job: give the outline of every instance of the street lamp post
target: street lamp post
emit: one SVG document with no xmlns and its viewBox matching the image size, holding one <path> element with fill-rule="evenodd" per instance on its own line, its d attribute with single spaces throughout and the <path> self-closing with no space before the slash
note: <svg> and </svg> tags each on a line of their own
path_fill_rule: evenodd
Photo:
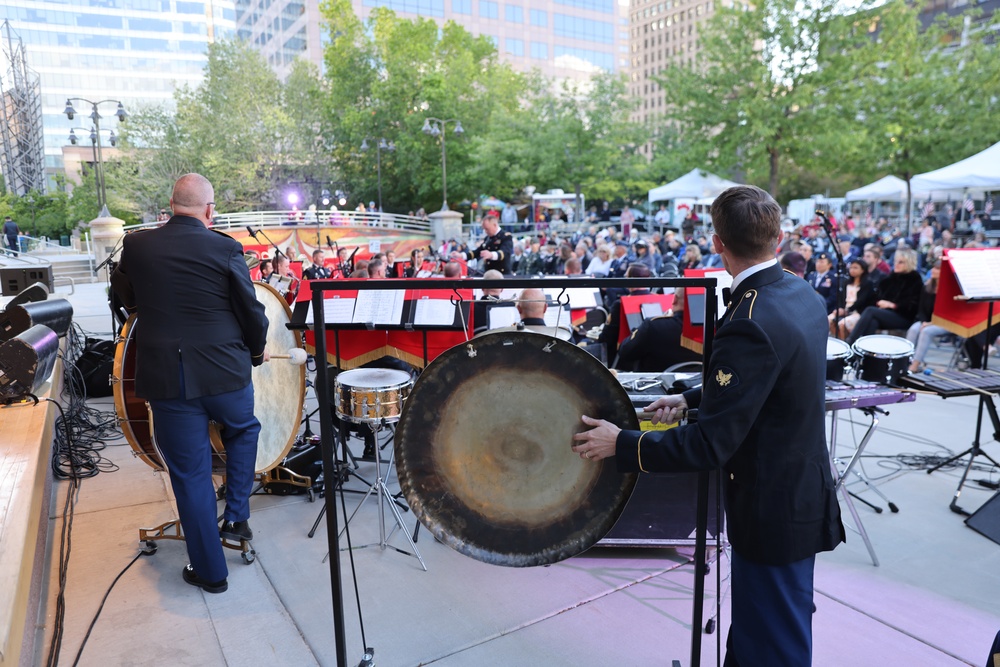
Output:
<svg viewBox="0 0 1000 667">
<path fill-rule="evenodd" d="M 442 172 L 443 200 L 442 211 L 448 210 L 447 197 L 446 162 L 446 134 L 445 130 L 447 123 L 455 123 L 454 133 L 460 136 L 465 133 L 460 121 L 456 119 L 441 119 L 430 117 L 426 119 L 421 131 L 428 135 L 436 137 L 440 137 L 442 150 Z"/>
<path fill-rule="evenodd" d="M 394 152 L 396 148 L 394 142 L 388 142 L 383 138 L 380 137 L 376 145 L 377 163 L 378 200 L 378 207 L 380 215 L 383 211 L 382 192 L 381 165 L 381 151 L 386 150 L 390 152 Z M 360 147 L 361 152 L 367 152 L 369 146 L 365 138 Z"/>
<path fill-rule="evenodd" d="M 89 136 L 94 147 L 95 165 L 95 178 L 97 187 L 98 204 L 101 208 L 100 217 L 108 217 L 106 190 L 103 168 L 103 160 L 100 121 L 102 117 L 98 111 L 98 106 L 105 103 L 114 103 L 118 105 L 114 115 L 118 117 L 119 122 L 124 122 L 128 116 L 121 101 L 109 99 L 95 102 L 82 98 L 68 98 L 64 112 L 68 119 L 72 121 L 77 112 L 72 105 L 72 101 L 80 101 L 91 105 L 92 109 L 90 116 L 94 124 Z M 112 131 L 109 139 L 112 146 L 116 145 L 117 139 Z M 76 144 L 75 132 L 71 128 L 70 135 L 71 144 Z"/>
<path fill-rule="evenodd" d="M 95 167 L 95 183 L 97 187 L 98 206 L 103 209 L 106 204 L 106 197 L 103 178 L 103 174 L 99 167 L 99 161 L 98 144 L 101 132 L 106 130 L 98 130 L 96 126 L 93 126 L 88 130 L 82 127 L 70 128 L 69 140 L 72 145 L 77 145 L 80 139 L 77 135 L 75 131 L 87 132 L 92 145 L 93 159 Z M 107 130 L 109 133 L 108 141 L 113 148 L 117 145 L 117 137 L 113 131 Z"/>
</svg>

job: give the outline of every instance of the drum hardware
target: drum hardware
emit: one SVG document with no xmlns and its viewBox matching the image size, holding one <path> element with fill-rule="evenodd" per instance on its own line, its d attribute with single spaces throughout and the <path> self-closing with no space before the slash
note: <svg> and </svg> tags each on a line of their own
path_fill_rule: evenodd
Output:
<svg viewBox="0 0 1000 667">
<path fill-rule="evenodd" d="M 288 364 L 254 366 L 252 373 L 254 392 L 254 412 L 261 424 L 255 472 L 261 474 L 275 468 L 286 456 L 294 443 L 304 400 L 305 386 L 305 367 Z M 135 395 L 136 339 L 139 331 L 137 315 L 133 314 L 127 320 L 116 339 L 116 350 L 113 374 L 110 379 L 114 392 L 116 420 L 135 455 L 157 470 L 166 470 L 153 437 L 152 416 L 145 401 Z M 290 350 L 303 346 L 298 333 L 286 328 L 291 318 L 291 310 L 272 287 L 262 283 L 254 283 L 255 296 L 264 306 L 269 323 L 266 348 Z M 140 530 L 140 544 L 148 551 L 151 543 L 158 539 L 184 539 L 179 524 L 173 532 L 164 528 L 175 522 L 169 522 L 157 528 Z M 212 422 L 210 428 L 213 474 L 225 474 L 225 453 L 218 426 Z M 242 549 L 245 563 L 253 562 L 253 550 L 246 545 L 236 547 L 222 542 L 225 547 Z"/>
<path fill-rule="evenodd" d="M 389 547 L 400 553 L 417 558 L 423 570 L 428 570 L 413 539 L 406 530 L 398 506 L 398 499 L 388 490 L 387 483 L 393 467 L 393 458 L 389 462 L 383 476 L 382 458 L 378 451 L 379 435 L 385 427 L 398 421 L 403 411 L 404 403 L 414 383 L 408 373 L 394 369 L 376 368 L 359 368 L 339 373 L 334 381 L 334 405 L 336 414 L 339 419 L 354 423 L 367 424 L 374 432 L 376 447 L 376 478 L 354 510 L 346 520 L 341 535 L 346 532 L 351 521 L 371 494 L 375 493 L 378 503 L 379 525 L 379 542 L 358 547 L 378 546 L 382 551 Z M 413 551 L 409 552 L 387 543 L 397 526 L 404 535 Z M 397 525 L 387 535 L 385 527 L 385 507 L 387 503 Z"/>
</svg>

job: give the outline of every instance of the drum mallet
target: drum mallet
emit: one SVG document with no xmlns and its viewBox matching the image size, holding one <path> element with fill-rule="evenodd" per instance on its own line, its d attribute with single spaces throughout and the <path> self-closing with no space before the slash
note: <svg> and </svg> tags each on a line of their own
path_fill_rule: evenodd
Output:
<svg viewBox="0 0 1000 667">
<path fill-rule="evenodd" d="M 304 365 L 307 360 L 307 353 L 302 348 L 290 348 L 286 354 L 273 354 L 269 355 L 269 360 L 282 359 L 287 359 L 293 365 L 297 366 Z"/>
<path fill-rule="evenodd" d="M 997 394 L 972 385 L 934 372 L 930 369 L 926 369 L 921 373 L 924 375 L 937 378 L 941 380 L 948 381 L 961 386 L 965 387 L 988 397 L 993 398 L 997 397 Z"/>
</svg>

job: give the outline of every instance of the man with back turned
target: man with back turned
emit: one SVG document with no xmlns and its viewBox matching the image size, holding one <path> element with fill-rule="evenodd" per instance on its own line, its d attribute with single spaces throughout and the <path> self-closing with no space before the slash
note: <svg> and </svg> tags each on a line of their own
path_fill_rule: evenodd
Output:
<svg viewBox="0 0 1000 667">
<path fill-rule="evenodd" d="M 823 302 L 808 283 L 782 270 L 775 262 L 775 251 L 781 239 L 781 210 L 769 194 L 753 186 L 738 186 L 725 191 L 713 203 L 714 244 L 733 279 L 731 303 L 718 326 L 703 387 L 657 400 L 645 409 L 656 412 L 653 422 L 677 422 L 687 408 L 699 409 L 697 421 L 664 431 L 624 431 L 606 421 L 581 417 L 590 430 L 575 435 L 574 451 L 587 460 L 614 457 L 621 471 L 672 472 L 722 469 L 729 539 L 732 546 L 732 621 L 727 642 L 726 666 L 799 666 L 811 664 L 814 554 L 833 549 L 845 539 L 824 432 L 825 354 L 828 326 Z"/>
<path fill-rule="evenodd" d="M 186 174 L 176 182 L 171 199 L 173 216 L 159 228 L 126 235 L 120 262 L 112 276 L 112 285 L 128 309 L 137 311 L 135 393 L 151 405 L 155 439 L 169 472 L 191 563 L 182 572 L 185 582 L 215 594 L 227 590 L 227 568 L 220 537 L 235 541 L 253 538 L 249 525 L 249 496 L 253 481 L 260 424 L 255 416 L 251 367 L 263 363 L 268 323 L 263 305 L 257 301 L 239 241 L 208 229 L 214 210 L 214 191 L 210 181 L 197 174 Z M 221 530 L 217 522 L 217 501 L 211 466 L 210 419 L 219 424 L 226 453 L 226 505 Z"/>
</svg>

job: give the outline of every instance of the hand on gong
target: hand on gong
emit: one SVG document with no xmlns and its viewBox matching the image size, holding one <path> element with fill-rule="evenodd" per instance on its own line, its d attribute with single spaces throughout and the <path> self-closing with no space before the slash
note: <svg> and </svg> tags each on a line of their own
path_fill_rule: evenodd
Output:
<svg viewBox="0 0 1000 667">
<path fill-rule="evenodd" d="M 583 458 L 591 460 L 598 460 L 614 456 L 616 451 L 616 441 L 621 429 L 613 424 L 605 420 L 596 419 L 583 415 L 580 419 L 587 425 L 594 428 L 574 435 L 574 439 L 577 443 L 571 448 Z"/>
</svg>

